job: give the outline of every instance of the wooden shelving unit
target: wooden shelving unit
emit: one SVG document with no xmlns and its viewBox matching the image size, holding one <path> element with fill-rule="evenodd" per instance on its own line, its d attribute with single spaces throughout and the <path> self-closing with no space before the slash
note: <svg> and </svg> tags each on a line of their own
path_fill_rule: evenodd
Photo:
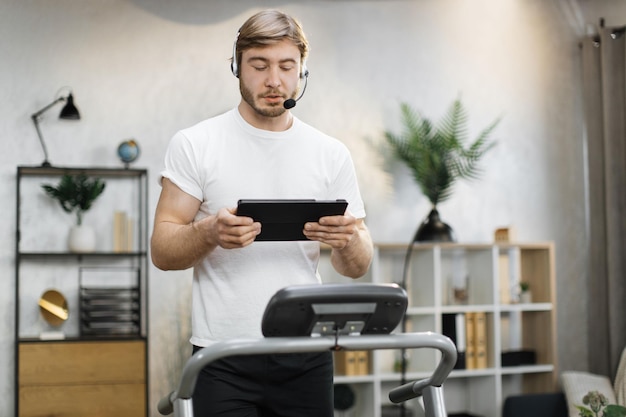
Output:
<svg viewBox="0 0 626 417">
<path fill-rule="evenodd" d="M 89 167 L 33 167 L 19 166 L 16 175 L 15 301 L 15 414 L 20 417 L 32 417 L 46 415 L 114 415 L 118 417 L 148 416 L 148 312 L 147 203 L 147 171 L 143 169 L 124 169 Z M 92 268 L 105 271 L 106 281 L 118 279 L 120 271 L 131 271 L 133 290 L 137 290 L 137 331 L 129 335 L 113 334 L 86 334 L 83 327 L 85 310 L 81 311 L 80 295 L 82 274 Z M 84 174 L 106 180 L 106 188 L 87 216 L 94 224 L 98 238 L 96 251 L 88 253 L 72 253 L 67 250 L 68 214 L 61 211 L 41 190 L 42 183 L 55 183 L 65 174 Z M 39 313 L 38 300 L 43 291 L 51 288 L 57 289 L 65 295 L 69 306 L 69 318 L 60 329 L 65 336 L 58 340 L 48 340 L 41 337 L 49 329 Z M 132 248 L 123 251 L 113 250 L 113 212 L 120 209 L 133 218 Z"/>
<path fill-rule="evenodd" d="M 415 244 L 411 249 L 405 283 L 409 299 L 406 321 L 407 331 L 433 331 L 442 333 L 442 314 L 486 313 L 486 365 L 479 368 L 453 370 L 444 387 L 447 413 L 467 413 L 478 416 L 499 417 L 504 399 L 513 394 L 537 392 L 551 392 L 557 390 L 556 331 L 554 250 L 553 243 L 488 244 Z M 400 375 L 393 367 L 401 355 L 394 351 L 375 351 L 370 355 L 369 374 L 354 376 L 335 376 L 335 383 L 348 384 L 356 394 L 356 403 L 351 412 L 362 417 L 381 417 L 381 406 L 390 404 L 387 393 L 400 382 Z M 403 284 L 405 260 L 410 251 L 405 244 L 377 244 L 371 271 L 357 282 L 388 283 Z M 409 352 L 407 379 L 412 380 L 429 375 L 438 361 L 438 352 L 425 349 L 416 349 Z M 351 282 L 349 278 L 338 275 L 330 266 L 328 249 L 323 249 L 319 270 L 323 282 Z M 520 351 L 532 351 L 537 359 L 532 363 L 514 366 L 503 366 L 502 353 Z M 520 281 L 529 282 L 533 298 L 531 303 L 520 303 L 515 298 L 515 291 Z M 453 298 L 453 282 L 466 281 L 466 300 L 458 301 Z M 407 407 L 418 407 L 417 403 L 411 402 Z"/>
</svg>

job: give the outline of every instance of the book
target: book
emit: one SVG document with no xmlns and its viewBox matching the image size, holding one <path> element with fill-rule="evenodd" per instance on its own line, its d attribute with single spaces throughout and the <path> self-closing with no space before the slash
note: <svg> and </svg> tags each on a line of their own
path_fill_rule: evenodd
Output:
<svg viewBox="0 0 626 417">
<path fill-rule="evenodd" d="M 119 253 L 132 251 L 133 247 L 134 232 L 134 222 L 132 218 L 128 216 L 126 212 L 122 211 L 114 211 L 113 228 L 113 251 Z"/>
<path fill-rule="evenodd" d="M 466 312 L 465 315 L 466 348 L 465 355 L 466 369 L 476 369 L 476 350 L 475 327 L 475 312 Z"/>
<path fill-rule="evenodd" d="M 358 369 L 358 357 L 356 351 L 350 351 L 343 350 L 339 351 L 334 351 L 334 362 L 335 374 L 339 375 L 352 376 L 357 375 Z"/>
<path fill-rule="evenodd" d="M 467 347 L 466 336 L 466 325 L 465 314 L 461 313 L 447 313 L 442 315 L 442 334 L 449 337 L 456 346 L 457 350 L 457 360 L 454 369 L 466 369 L 466 351 Z"/>
<path fill-rule="evenodd" d="M 367 375 L 370 373 L 369 366 L 369 351 L 356 351 L 356 375 Z"/>
<path fill-rule="evenodd" d="M 479 369 L 487 368 L 488 364 L 487 357 L 487 316 L 485 312 L 476 312 L 474 315 L 474 331 L 475 353 L 475 367 Z"/>
<path fill-rule="evenodd" d="M 125 212 L 119 211 L 114 211 L 113 228 L 113 252 L 122 252 L 125 250 L 126 242 L 126 236 L 127 216 Z"/>
</svg>

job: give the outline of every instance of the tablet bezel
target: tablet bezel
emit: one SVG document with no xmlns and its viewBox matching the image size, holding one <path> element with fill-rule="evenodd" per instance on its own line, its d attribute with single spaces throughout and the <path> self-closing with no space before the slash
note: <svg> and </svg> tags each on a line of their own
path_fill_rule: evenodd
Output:
<svg viewBox="0 0 626 417">
<path fill-rule="evenodd" d="M 342 199 L 332 200 L 298 199 L 239 199 L 237 207 L 237 215 L 250 217 L 261 223 L 262 227 L 261 233 L 256 237 L 256 241 L 287 241 L 308 240 L 302 231 L 306 222 L 316 222 L 323 216 L 344 215 L 348 205 L 347 201 Z"/>
</svg>

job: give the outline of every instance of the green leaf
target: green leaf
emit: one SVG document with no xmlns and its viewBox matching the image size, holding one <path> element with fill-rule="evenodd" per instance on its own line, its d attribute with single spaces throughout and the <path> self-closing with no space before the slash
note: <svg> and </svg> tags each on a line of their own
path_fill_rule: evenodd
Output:
<svg viewBox="0 0 626 417">
<path fill-rule="evenodd" d="M 467 122 L 468 118 L 467 113 L 460 100 L 455 100 L 439 123 L 435 126 L 430 120 L 424 117 L 414 110 L 406 103 L 400 104 L 403 129 L 401 135 L 386 131 L 385 137 L 397 158 L 404 162 L 412 172 L 414 179 L 422 192 L 434 206 L 450 197 L 455 183 L 460 179 L 477 179 L 480 173 L 478 163 L 485 153 L 495 146 L 495 142 L 491 142 L 487 139 L 501 120 L 497 119 L 480 132 L 479 136 L 466 147 L 465 143 L 468 135 Z"/>
<path fill-rule="evenodd" d="M 579 416 L 582 417 L 594 417 L 594 413 L 589 409 L 586 407 L 577 405 L 575 406 L 579 411 Z"/>
<path fill-rule="evenodd" d="M 59 184 L 55 187 L 48 184 L 43 184 L 42 187 L 48 196 L 57 200 L 65 212 L 70 213 L 75 212 L 78 226 L 82 223 L 82 214 L 90 209 L 95 200 L 101 195 L 105 188 L 105 182 L 98 178 L 91 179 L 82 173 L 77 175 L 65 175 L 61 177 Z"/>
<path fill-rule="evenodd" d="M 626 407 L 620 405 L 612 404 L 608 404 L 604 409 L 603 416 L 608 417 L 626 417 Z"/>
</svg>

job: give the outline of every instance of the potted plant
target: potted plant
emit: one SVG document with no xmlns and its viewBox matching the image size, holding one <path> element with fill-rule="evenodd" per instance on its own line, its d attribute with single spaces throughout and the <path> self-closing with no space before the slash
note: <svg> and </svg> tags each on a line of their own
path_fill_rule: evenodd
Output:
<svg viewBox="0 0 626 417">
<path fill-rule="evenodd" d="M 76 224 L 71 229 L 68 241 L 69 249 L 75 252 L 92 252 L 95 248 L 95 234 L 92 228 L 84 225 L 82 221 L 84 213 L 88 211 L 97 198 L 101 195 L 105 188 L 105 182 L 98 178 L 90 178 L 83 174 L 71 175 L 65 174 L 61 179 L 58 185 L 54 186 L 47 184 L 41 185 L 47 195 L 57 200 L 65 212 L 76 214 Z"/>
<path fill-rule="evenodd" d="M 530 283 L 526 281 L 521 281 L 519 284 L 519 292 L 520 302 L 523 303 L 531 303 L 532 301 L 532 295 L 530 287 Z"/>
<path fill-rule="evenodd" d="M 452 228 L 440 220 L 437 205 L 450 197 L 455 183 L 460 179 L 473 179 L 478 177 L 479 171 L 478 163 L 484 154 L 494 146 L 496 142 L 488 141 L 488 138 L 499 122 L 498 118 L 479 133 L 477 138 L 466 147 L 467 131 L 467 112 L 458 98 L 453 103 L 443 118 L 437 125 L 414 110 L 406 103 L 401 103 L 402 122 L 404 129 L 401 135 L 386 131 L 385 138 L 397 157 L 405 163 L 412 172 L 414 178 L 423 194 L 427 197 L 432 205 L 430 213 L 420 226 L 413 241 L 455 241 Z"/>
<path fill-rule="evenodd" d="M 580 417 L 626 417 L 626 407 L 616 404 L 610 404 L 608 398 L 602 393 L 596 390 L 588 392 L 582 399 L 584 405 L 575 405 L 576 409 L 578 409 Z"/>
</svg>

